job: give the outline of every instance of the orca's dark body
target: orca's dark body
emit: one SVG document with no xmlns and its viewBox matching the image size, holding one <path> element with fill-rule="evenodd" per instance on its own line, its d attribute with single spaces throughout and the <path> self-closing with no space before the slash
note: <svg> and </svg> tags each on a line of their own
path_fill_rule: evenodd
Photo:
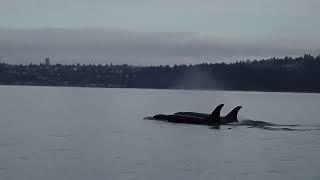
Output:
<svg viewBox="0 0 320 180">
<path fill-rule="evenodd" d="M 174 123 L 192 124 L 203 125 L 218 126 L 222 124 L 225 124 L 233 122 L 238 122 L 237 117 L 238 112 L 241 108 L 241 106 L 238 106 L 231 111 L 228 115 L 224 117 L 220 117 L 221 108 L 225 105 L 223 104 L 218 105 L 211 114 L 207 114 L 192 112 L 180 112 L 170 115 L 159 114 L 152 117 L 155 119 Z"/>
<path fill-rule="evenodd" d="M 177 114 L 170 115 L 158 114 L 160 115 L 156 115 L 152 118 L 159 120 L 161 120 L 173 123 L 181 123 L 188 124 L 205 125 L 209 125 L 213 126 L 215 125 L 219 125 L 219 123 L 215 121 L 211 121 L 207 118 L 198 117 L 185 115 L 181 115 Z"/>
<path fill-rule="evenodd" d="M 239 111 L 242 107 L 241 106 L 237 106 L 227 115 L 223 117 L 220 117 L 219 115 L 219 120 L 216 120 L 221 124 L 225 124 L 230 123 L 239 122 L 237 118 L 237 115 Z M 191 116 L 196 117 L 203 118 L 207 118 L 211 115 L 209 114 L 193 112 L 178 112 L 174 114 L 176 115 Z"/>
<path fill-rule="evenodd" d="M 154 119 L 159 120 L 175 123 L 193 124 L 204 125 L 218 125 L 220 124 L 219 119 L 220 121 L 220 112 L 224 104 L 220 104 L 220 105 L 216 107 L 212 113 L 206 117 L 200 117 L 188 115 L 176 114 L 168 115 L 160 114 L 153 116 Z"/>
</svg>

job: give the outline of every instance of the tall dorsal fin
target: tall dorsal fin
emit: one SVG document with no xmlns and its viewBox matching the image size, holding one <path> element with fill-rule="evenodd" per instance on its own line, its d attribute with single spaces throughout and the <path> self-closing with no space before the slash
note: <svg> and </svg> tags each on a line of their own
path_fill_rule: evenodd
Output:
<svg viewBox="0 0 320 180">
<path fill-rule="evenodd" d="M 224 105 L 225 104 L 221 104 L 217 106 L 213 111 L 208 118 L 210 121 L 218 121 L 220 118 L 220 112 L 222 108 Z"/>
<path fill-rule="evenodd" d="M 242 107 L 243 106 L 238 106 L 236 107 L 228 114 L 223 118 L 228 122 L 226 123 L 234 122 L 238 122 L 237 115 L 239 111 Z"/>
</svg>

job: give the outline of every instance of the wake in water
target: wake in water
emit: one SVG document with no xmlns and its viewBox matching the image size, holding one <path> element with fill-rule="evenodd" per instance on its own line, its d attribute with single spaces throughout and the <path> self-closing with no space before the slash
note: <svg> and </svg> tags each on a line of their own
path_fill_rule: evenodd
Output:
<svg viewBox="0 0 320 180">
<path fill-rule="evenodd" d="M 307 131 L 320 130 L 320 125 L 308 125 L 288 124 L 277 124 L 269 122 L 263 121 L 257 121 L 249 119 L 243 119 L 238 122 L 230 123 L 222 125 L 223 126 L 231 126 L 230 128 L 231 130 L 231 127 L 240 126 L 242 126 L 250 128 L 256 128 L 265 130 L 276 131 Z M 150 116 L 143 119 L 147 120 L 157 120 L 153 117 Z M 220 129 L 215 126 L 213 127 L 209 127 L 212 129 Z"/>
<path fill-rule="evenodd" d="M 307 131 L 316 130 L 320 130 L 319 128 L 315 129 L 315 128 L 310 129 L 306 129 L 306 126 L 295 124 L 277 124 L 269 122 L 262 121 L 258 121 L 247 119 L 243 119 L 238 122 L 232 123 L 227 124 L 227 125 L 234 126 L 246 126 L 249 128 L 257 128 L 266 130 L 279 131 Z M 292 128 L 295 127 L 304 127 L 303 129 L 299 128 Z M 310 127 L 317 127 L 315 126 L 307 126 Z"/>
</svg>

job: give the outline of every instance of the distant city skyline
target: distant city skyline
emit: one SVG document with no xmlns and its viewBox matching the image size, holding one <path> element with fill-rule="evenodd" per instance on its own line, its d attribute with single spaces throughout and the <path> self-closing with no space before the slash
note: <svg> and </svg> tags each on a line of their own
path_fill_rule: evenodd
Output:
<svg viewBox="0 0 320 180">
<path fill-rule="evenodd" d="M 245 0 L 241 1 L 223 0 L 210 0 L 190 1 L 175 0 L 149 1 L 139 0 L 135 1 L 123 0 L 30 0 L 26 1 L 10 0 L 0 0 L 0 60 L 10 63 L 39 63 L 49 56 L 51 63 L 98 63 L 103 64 L 111 62 L 117 64 L 173 64 L 232 61 L 238 60 L 268 58 L 269 57 L 298 56 L 308 53 L 315 55 L 320 54 L 320 14 L 318 10 L 320 6 L 320 0 Z"/>
</svg>

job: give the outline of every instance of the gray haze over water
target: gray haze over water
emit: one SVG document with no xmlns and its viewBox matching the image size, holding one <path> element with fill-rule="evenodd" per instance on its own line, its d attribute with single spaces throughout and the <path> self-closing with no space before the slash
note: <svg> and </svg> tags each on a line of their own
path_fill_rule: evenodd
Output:
<svg viewBox="0 0 320 180">
<path fill-rule="evenodd" d="M 70 179 L 84 180 L 91 179 L 153 179 L 157 180 L 190 179 L 285 179 L 319 179 L 320 155 L 319 106 L 320 98 L 319 94 L 250 92 L 200 91 L 172 90 L 128 89 L 75 88 L 55 87 L 34 87 L 0 86 L 0 180 L 23 179 L 41 180 Z M 234 107 L 238 105 L 243 105 L 239 115 L 240 119 L 249 119 L 280 124 L 296 124 L 301 126 L 295 128 L 306 131 L 268 130 L 243 126 L 222 126 L 221 130 L 211 129 L 206 126 L 187 125 L 145 120 L 144 117 L 160 113 L 173 113 L 179 111 L 194 111 L 207 113 L 220 103 L 226 104 L 222 112 L 223 116 Z"/>
<path fill-rule="evenodd" d="M 289 56 L 300 56 L 306 53 L 314 55 L 320 54 L 320 24 L 318 20 L 320 16 L 318 9 L 320 1 L 316 0 L 244 0 L 240 1 L 230 0 L 201 0 L 197 1 L 185 0 L 138 0 L 134 1 L 126 0 L 30 0 L 26 1 L 16 0 L 0 0 L 0 61 L 11 63 L 41 63 L 45 57 L 50 57 L 53 63 L 88 63 L 102 64 L 109 63 L 120 64 L 124 63 L 141 65 L 162 64 L 175 64 L 232 61 L 239 60 Z"/>
<path fill-rule="evenodd" d="M 31 29 L 27 30 L 7 29 L 0 29 L 0 53 L 1 61 L 9 63 L 38 63 L 43 61 L 45 57 L 49 57 L 52 63 L 85 63 L 104 64 L 108 63 L 121 64 L 149 65 L 158 64 L 167 64 L 202 63 L 207 62 L 212 63 L 223 62 L 231 62 L 237 60 L 267 58 L 275 56 L 282 57 L 287 55 L 294 56 L 302 55 L 305 53 L 312 53 L 316 55 L 320 52 L 318 39 L 303 37 L 288 38 L 278 37 L 260 37 L 253 39 L 250 37 L 219 37 L 218 35 L 192 32 L 140 32 L 128 30 L 104 29 Z"/>
</svg>

